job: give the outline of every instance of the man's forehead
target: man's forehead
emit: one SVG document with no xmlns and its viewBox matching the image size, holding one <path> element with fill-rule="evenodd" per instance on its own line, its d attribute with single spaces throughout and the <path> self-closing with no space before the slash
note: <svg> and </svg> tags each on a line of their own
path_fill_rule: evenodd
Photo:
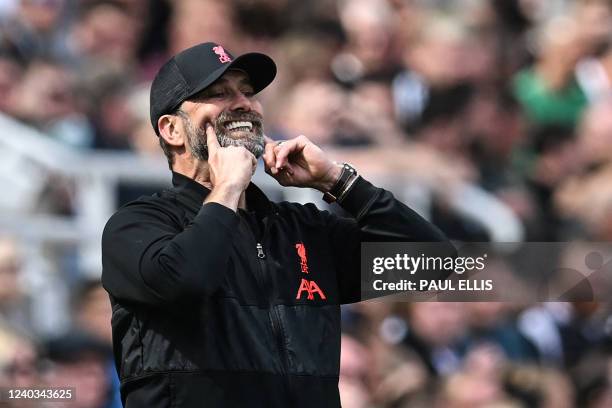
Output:
<svg viewBox="0 0 612 408">
<path fill-rule="evenodd" d="M 226 72 L 219 78 L 214 82 L 188 99 L 189 100 L 193 100 L 202 97 L 206 96 L 208 92 L 216 86 L 222 86 L 230 82 L 237 82 L 238 85 L 243 85 L 252 86 L 249 76 L 246 72 L 240 69 L 232 68 Z"/>
<path fill-rule="evenodd" d="M 225 83 L 234 80 L 240 83 L 245 83 L 250 85 L 251 83 L 249 75 L 244 71 L 240 69 L 236 68 L 232 68 L 226 72 L 218 79 L 209 86 L 213 86 L 220 83 Z"/>
</svg>

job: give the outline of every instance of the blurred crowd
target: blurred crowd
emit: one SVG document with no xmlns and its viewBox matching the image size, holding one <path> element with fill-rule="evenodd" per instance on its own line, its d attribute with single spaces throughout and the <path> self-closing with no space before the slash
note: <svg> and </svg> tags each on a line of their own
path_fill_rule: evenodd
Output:
<svg viewBox="0 0 612 408">
<path fill-rule="evenodd" d="M 219 42 L 236 55 L 255 50 L 272 55 L 279 67 L 277 80 L 260 95 L 265 111 L 267 135 L 278 140 L 304 134 L 338 158 L 352 163 L 363 174 L 375 180 L 399 180 L 402 191 L 416 185 L 427 190 L 431 198 L 426 215 L 455 241 L 612 241 L 612 0 L 9 0 L 0 1 L 0 111 L 76 151 L 126 151 L 163 158 L 148 116 L 148 89 L 156 70 L 174 53 L 206 40 Z M 514 303 L 412 303 L 369 302 L 344 308 L 340 392 L 344 408 L 447 407 L 577 407 L 600 408 L 612 406 L 612 310 L 604 302 Z M 66 327 L 52 336 L 41 332 L 32 317 L 40 287 L 23 266 L 27 251 L 20 238 L 0 235 L 0 386 L 76 386 L 78 400 L 70 406 L 88 408 L 119 407 L 110 336 L 111 307 L 99 281 L 81 278 L 68 257 L 52 257 L 50 269 L 65 282 L 66 298 L 70 300 Z M 71 217 L 79 205 L 62 182 L 43 209 Z M 23 401 L 15 406 L 40 406 Z"/>
</svg>

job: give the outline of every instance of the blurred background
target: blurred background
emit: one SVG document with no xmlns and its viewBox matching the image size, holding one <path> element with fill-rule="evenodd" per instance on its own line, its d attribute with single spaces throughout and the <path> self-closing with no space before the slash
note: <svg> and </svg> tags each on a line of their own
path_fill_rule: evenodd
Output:
<svg viewBox="0 0 612 408">
<path fill-rule="evenodd" d="M 218 41 L 235 54 L 257 50 L 273 56 L 280 70 L 276 81 L 261 94 L 269 137 L 287 139 L 303 133 L 337 159 L 351 162 L 367 179 L 387 188 L 458 241 L 503 242 L 612 241 L 612 0 L 0 0 L 0 327 L 0 386 L 76 386 L 77 401 L 68 406 L 88 408 L 119 407 L 118 384 L 110 350 L 110 304 L 100 284 L 100 235 L 106 220 L 121 204 L 169 185 L 171 176 L 148 117 L 148 87 L 157 70 L 173 53 L 206 40 Z M 394 303 L 370 302 L 344 307 L 340 389 L 344 408 L 462 407 L 612 407 L 612 309 L 604 302 L 506 303 Z M 274 199 L 316 203 L 326 209 L 317 192 L 281 188 L 260 169 L 254 179 Z M 510 277 L 521 272 L 502 264 L 497 267 Z M 598 265 L 612 272 L 610 261 Z"/>
</svg>

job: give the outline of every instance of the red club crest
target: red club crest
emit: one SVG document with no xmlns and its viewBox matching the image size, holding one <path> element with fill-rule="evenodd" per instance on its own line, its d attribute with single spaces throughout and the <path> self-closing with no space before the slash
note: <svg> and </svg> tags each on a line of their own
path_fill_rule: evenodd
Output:
<svg viewBox="0 0 612 408">
<path fill-rule="evenodd" d="M 219 60 L 221 63 L 225 63 L 233 61 L 232 60 L 230 56 L 229 56 L 222 46 L 216 46 L 212 48 L 213 52 L 219 56 Z"/>
<path fill-rule="evenodd" d="M 306 248 L 304 244 L 302 243 L 296 243 L 295 246 L 297 253 L 300 258 L 300 262 L 301 270 L 304 273 L 308 273 L 307 257 L 306 252 Z"/>
</svg>

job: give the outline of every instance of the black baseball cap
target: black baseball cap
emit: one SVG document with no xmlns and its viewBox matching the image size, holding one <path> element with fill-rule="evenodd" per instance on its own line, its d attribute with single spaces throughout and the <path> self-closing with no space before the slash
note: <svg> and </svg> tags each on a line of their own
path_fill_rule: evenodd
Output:
<svg viewBox="0 0 612 408">
<path fill-rule="evenodd" d="M 174 111 L 183 102 L 209 86 L 218 79 L 229 69 L 239 69 L 247 73 L 256 94 L 271 83 L 276 75 L 276 65 L 270 57 L 261 53 L 246 53 L 235 58 L 220 45 L 212 42 L 205 42 L 182 51 L 173 57 L 162 66 L 153 81 L 150 94 L 150 117 L 153 128 L 159 137 L 159 132 L 157 124 L 160 117 Z"/>
</svg>

